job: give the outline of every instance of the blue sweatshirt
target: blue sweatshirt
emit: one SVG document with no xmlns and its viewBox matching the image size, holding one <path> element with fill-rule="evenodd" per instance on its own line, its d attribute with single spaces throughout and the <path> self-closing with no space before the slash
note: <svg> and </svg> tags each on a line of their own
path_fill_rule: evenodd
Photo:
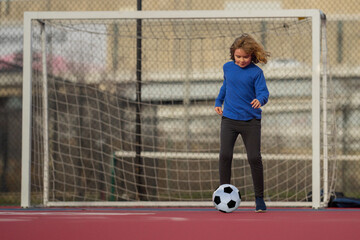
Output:
<svg viewBox="0 0 360 240">
<path fill-rule="evenodd" d="M 258 99 L 262 107 L 268 102 L 269 93 L 263 73 L 261 69 L 253 63 L 249 64 L 246 68 L 242 68 L 234 63 L 236 62 L 232 61 L 224 64 L 223 68 L 224 76 L 224 80 L 218 96 L 215 101 L 215 107 L 221 107 L 224 103 L 223 112 L 223 116 L 231 119 L 247 121 L 254 118 L 261 119 L 261 109 L 254 109 L 251 105 L 252 100 Z"/>
</svg>

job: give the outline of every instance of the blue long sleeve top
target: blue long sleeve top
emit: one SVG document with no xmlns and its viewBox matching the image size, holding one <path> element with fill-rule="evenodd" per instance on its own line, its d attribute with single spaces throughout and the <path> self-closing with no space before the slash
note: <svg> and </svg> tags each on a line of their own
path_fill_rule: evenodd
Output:
<svg viewBox="0 0 360 240">
<path fill-rule="evenodd" d="M 252 108 L 251 103 L 253 99 L 258 99 L 261 105 L 264 106 L 268 101 L 269 93 L 262 69 L 253 63 L 250 63 L 247 67 L 243 68 L 235 64 L 234 60 L 224 64 L 223 68 L 224 76 L 223 84 L 215 101 L 215 107 L 221 107 L 224 103 L 223 112 L 223 116 L 231 119 L 247 121 L 254 118 L 261 119 L 261 114 L 262 110 L 260 108 L 256 109 Z"/>
</svg>

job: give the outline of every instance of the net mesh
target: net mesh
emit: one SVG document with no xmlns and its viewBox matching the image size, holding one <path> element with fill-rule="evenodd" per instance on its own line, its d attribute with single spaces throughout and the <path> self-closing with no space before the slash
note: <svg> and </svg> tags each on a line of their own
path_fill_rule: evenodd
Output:
<svg viewBox="0 0 360 240">
<path fill-rule="evenodd" d="M 243 33 L 251 33 L 272 55 L 267 65 L 259 65 L 264 71 L 270 93 L 269 103 L 263 107 L 262 132 L 262 149 L 265 183 L 265 197 L 267 201 L 307 201 L 311 197 L 312 181 L 312 130 L 311 91 L 312 55 L 311 18 L 287 18 L 223 19 L 161 19 L 59 20 L 32 21 L 33 88 L 32 107 L 32 185 L 33 201 L 41 202 L 45 191 L 50 202 L 159 201 L 210 201 L 212 193 L 219 185 L 218 165 L 220 118 L 214 111 L 214 101 L 223 82 L 222 64 L 230 60 L 229 48 L 234 39 Z M 251 174 L 242 140 L 240 136 L 235 147 L 232 174 L 232 184 L 239 188 L 243 201 L 253 201 L 254 195 Z M 46 40 L 46 52 L 42 51 L 41 26 L 45 26 Z M 333 136 L 331 129 L 322 136 L 322 142 L 332 146 L 335 138 L 329 137 L 329 141 L 324 141 L 325 135 Z M 43 62 L 46 62 L 47 70 L 46 79 L 43 74 Z M 49 160 L 44 159 L 44 152 L 48 148 Z M 334 169 L 334 163 L 330 160 L 329 169 Z M 44 109 L 44 97 L 48 106 Z M 331 175 L 330 184 L 335 176 Z M 43 80 L 48 84 L 44 88 Z M 329 91 L 331 84 L 324 91 Z M 323 119 L 322 124 L 329 120 Z"/>
</svg>

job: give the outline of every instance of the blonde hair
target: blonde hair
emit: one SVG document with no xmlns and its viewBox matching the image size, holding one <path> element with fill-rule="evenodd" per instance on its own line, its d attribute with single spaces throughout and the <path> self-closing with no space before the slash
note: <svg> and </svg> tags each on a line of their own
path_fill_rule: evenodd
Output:
<svg viewBox="0 0 360 240">
<path fill-rule="evenodd" d="M 251 35 L 247 34 L 244 34 L 237 38 L 236 38 L 230 48 L 230 56 L 232 60 L 235 60 L 234 53 L 236 49 L 241 49 L 252 56 L 252 62 L 255 63 L 262 63 L 266 64 L 267 62 L 268 57 L 270 57 L 270 53 L 266 51 L 265 50 L 263 46 L 254 39 Z"/>
</svg>

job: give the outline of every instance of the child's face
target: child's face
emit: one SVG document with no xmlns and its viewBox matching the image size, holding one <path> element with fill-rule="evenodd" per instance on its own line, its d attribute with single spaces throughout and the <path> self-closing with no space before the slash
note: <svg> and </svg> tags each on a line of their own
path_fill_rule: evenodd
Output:
<svg viewBox="0 0 360 240">
<path fill-rule="evenodd" d="M 243 49 L 240 48 L 235 50 L 234 55 L 235 63 L 242 68 L 244 68 L 250 64 L 251 62 L 252 57 L 251 54 L 246 53 Z"/>
</svg>

